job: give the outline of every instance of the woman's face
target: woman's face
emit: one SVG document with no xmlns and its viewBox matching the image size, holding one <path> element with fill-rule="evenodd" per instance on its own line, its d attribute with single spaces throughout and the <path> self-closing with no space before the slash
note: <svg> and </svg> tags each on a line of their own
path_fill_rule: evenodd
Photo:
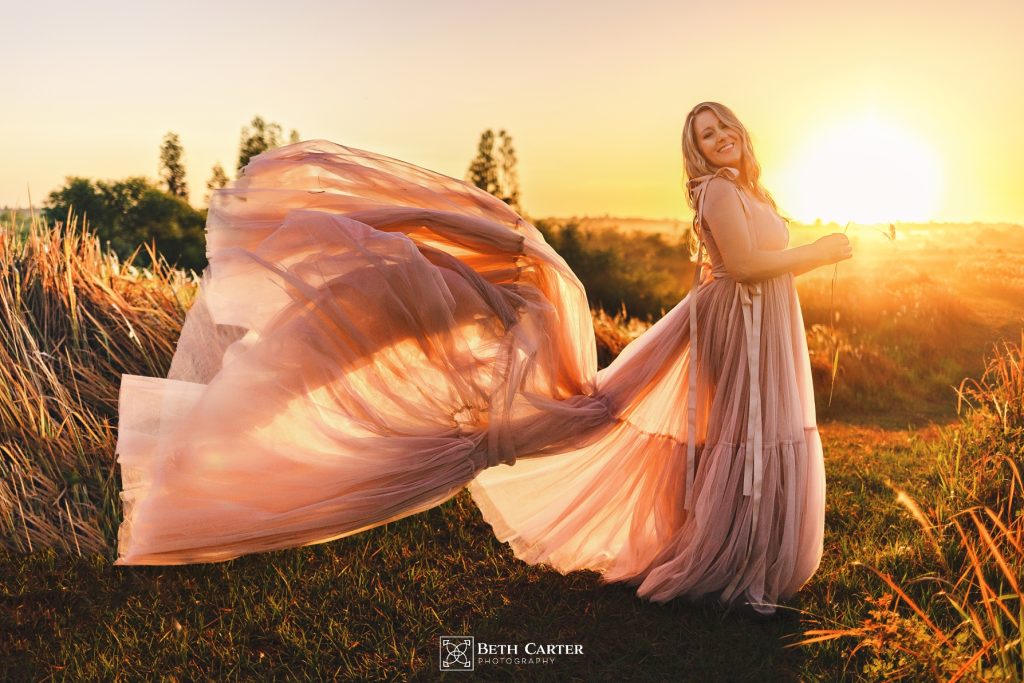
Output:
<svg viewBox="0 0 1024 683">
<path fill-rule="evenodd" d="M 739 171 L 742 157 L 741 138 L 738 132 L 725 126 L 716 114 L 711 109 L 704 109 L 693 118 L 694 130 L 698 147 L 707 160 L 716 167 L 730 166 Z"/>
</svg>

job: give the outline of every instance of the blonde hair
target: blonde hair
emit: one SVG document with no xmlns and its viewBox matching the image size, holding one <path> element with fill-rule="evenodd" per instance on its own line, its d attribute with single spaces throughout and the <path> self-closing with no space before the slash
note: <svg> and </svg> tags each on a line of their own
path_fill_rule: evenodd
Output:
<svg viewBox="0 0 1024 683">
<path fill-rule="evenodd" d="M 742 156 L 739 170 L 741 175 L 734 181 L 740 186 L 746 189 L 753 195 L 767 202 L 777 211 L 776 203 L 770 194 L 759 182 L 761 169 L 754 154 L 749 134 L 744 126 L 729 108 L 719 103 L 709 101 L 700 103 L 693 107 L 686 117 L 682 137 L 682 150 L 685 174 L 683 182 L 687 203 L 692 210 L 696 210 L 695 198 L 691 193 L 688 184 L 690 179 L 715 173 L 718 169 L 708 161 L 700 150 L 694 127 L 694 119 L 702 110 L 709 110 L 716 114 L 723 124 L 739 134 L 741 141 Z"/>
</svg>

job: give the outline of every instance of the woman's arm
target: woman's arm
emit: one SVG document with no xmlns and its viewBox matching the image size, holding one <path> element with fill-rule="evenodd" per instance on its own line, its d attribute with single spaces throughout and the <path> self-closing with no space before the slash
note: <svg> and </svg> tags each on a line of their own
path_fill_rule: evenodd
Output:
<svg viewBox="0 0 1024 683">
<path fill-rule="evenodd" d="M 703 212 L 730 277 L 739 282 L 758 282 L 789 272 L 797 275 L 823 265 L 819 248 L 812 243 L 784 250 L 761 250 L 754 247 L 750 235 L 747 219 L 736 188 L 729 180 L 722 178 L 712 178 L 706 190 Z"/>
<path fill-rule="evenodd" d="M 791 270 L 794 277 L 801 275 L 823 265 L 828 265 L 826 264 L 818 263 L 812 264 L 808 263 L 796 267 Z"/>
</svg>

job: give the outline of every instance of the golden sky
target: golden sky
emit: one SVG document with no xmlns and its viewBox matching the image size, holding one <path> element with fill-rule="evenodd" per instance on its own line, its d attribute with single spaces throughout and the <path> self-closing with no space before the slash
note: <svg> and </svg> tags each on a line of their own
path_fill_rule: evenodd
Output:
<svg viewBox="0 0 1024 683">
<path fill-rule="evenodd" d="M 456 177 L 463 177 L 482 129 L 508 129 L 518 153 L 523 208 L 529 216 L 605 215 L 677 219 L 689 215 L 681 190 L 680 130 L 688 109 L 701 100 L 717 100 L 733 108 L 751 132 L 766 184 L 785 214 L 799 220 L 880 222 L 904 220 L 1001 221 L 1024 223 L 1024 91 L 1022 87 L 1024 2 L 1014 0 L 902 2 L 648 2 L 396 2 L 181 2 L 156 4 L 96 1 L 16 3 L 7 8 L 0 57 L 8 65 L 5 103 L 0 109 L 0 205 L 27 206 L 29 189 L 36 205 L 69 174 L 110 180 L 136 174 L 157 178 L 159 141 L 170 130 L 182 137 L 193 205 L 200 206 L 212 165 L 219 161 L 233 174 L 241 127 L 258 114 L 302 135 L 387 154 Z"/>
</svg>

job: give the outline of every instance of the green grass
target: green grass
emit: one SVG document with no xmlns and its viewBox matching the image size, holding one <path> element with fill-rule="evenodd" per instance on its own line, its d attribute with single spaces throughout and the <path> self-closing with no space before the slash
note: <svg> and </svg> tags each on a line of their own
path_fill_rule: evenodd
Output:
<svg viewBox="0 0 1024 683">
<path fill-rule="evenodd" d="M 59 555 L 52 551 L 0 554 L 0 622 L 8 677 L 32 679 L 48 672 L 77 679 L 106 679 L 116 674 L 130 680 L 156 673 L 173 673 L 181 680 L 201 678 L 338 675 L 346 678 L 399 679 L 412 675 L 428 677 L 437 671 L 437 637 L 443 634 L 470 634 L 491 643 L 560 642 L 582 643 L 585 655 L 538 667 L 487 666 L 495 680 L 516 672 L 541 680 L 606 680 L 639 676 L 652 680 L 832 680 L 845 664 L 842 648 L 834 644 L 805 649 L 783 647 L 801 636 L 806 618 L 798 610 L 841 616 L 859 608 L 866 574 L 846 567 L 850 560 L 867 556 L 897 566 L 903 559 L 892 547 L 915 543 L 914 525 L 894 504 L 883 479 L 919 472 L 924 467 L 917 442 L 907 441 L 908 432 L 869 432 L 869 441 L 880 444 L 869 469 L 866 458 L 830 458 L 826 554 L 818 575 L 776 621 L 758 622 L 711 607 L 695 607 L 676 601 L 662 606 L 642 601 L 625 585 L 600 586 L 593 571 L 565 575 L 516 560 L 506 545 L 498 543 L 465 491 L 440 507 L 358 535 L 323 544 L 239 558 L 223 563 L 169 567 L 113 567 L 108 558 Z M 861 429 L 836 426 L 846 439 L 860 439 Z M 838 444 L 830 441 L 825 450 L 834 455 Z"/>
</svg>

